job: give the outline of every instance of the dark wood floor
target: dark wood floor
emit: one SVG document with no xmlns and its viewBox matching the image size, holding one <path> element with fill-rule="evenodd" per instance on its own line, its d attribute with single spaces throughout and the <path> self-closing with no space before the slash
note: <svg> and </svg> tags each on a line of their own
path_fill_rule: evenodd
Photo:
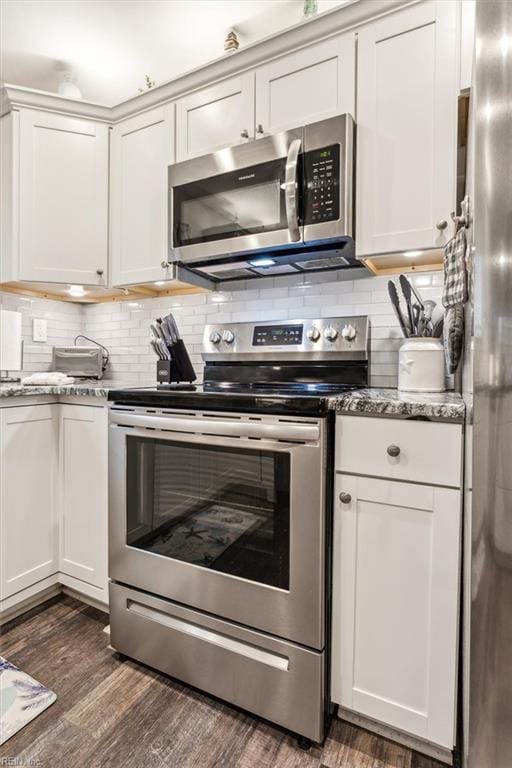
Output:
<svg viewBox="0 0 512 768">
<path fill-rule="evenodd" d="M 388 741 L 335 719 L 324 747 L 301 752 L 292 736 L 128 660 L 122 662 L 108 647 L 109 637 L 102 631 L 107 622 L 106 615 L 67 597 L 59 597 L 4 627 L 0 640 L 0 654 L 56 692 L 57 701 L 0 748 L 0 764 L 8 764 L 6 758 L 17 758 L 16 765 L 37 765 L 41 768 L 141 768 L 163 766 L 167 768 L 343 768 L 442 768 L 439 764 Z"/>
</svg>

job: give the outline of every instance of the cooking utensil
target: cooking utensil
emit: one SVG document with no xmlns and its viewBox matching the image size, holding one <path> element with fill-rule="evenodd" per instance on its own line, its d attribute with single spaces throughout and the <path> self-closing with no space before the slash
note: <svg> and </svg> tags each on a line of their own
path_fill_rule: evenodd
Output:
<svg viewBox="0 0 512 768">
<path fill-rule="evenodd" d="M 444 322 L 444 312 L 438 320 L 437 320 L 433 326 L 433 331 L 432 335 L 436 338 L 440 338 L 443 334 Z"/>
<path fill-rule="evenodd" d="M 402 273 L 399 278 L 402 289 L 403 291 L 405 283 L 407 283 L 411 292 L 414 297 L 415 301 L 419 304 L 422 311 L 424 307 L 424 303 L 419 293 L 413 283 Z"/>
<path fill-rule="evenodd" d="M 403 335 L 406 339 L 410 335 L 411 327 L 408 328 L 406 321 L 401 310 L 400 305 L 398 294 L 395 284 L 390 280 L 388 283 L 388 293 Z"/>
<path fill-rule="evenodd" d="M 406 302 L 407 310 L 412 333 L 413 336 L 417 332 L 417 328 L 415 328 L 414 319 L 411 296 L 412 296 L 412 287 L 410 283 L 405 276 L 402 274 L 399 276 L 399 280 L 403 295 Z"/>
<path fill-rule="evenodd" d="M 437 304 L 434 300 L 428 300 L 424 302 L 424 308 L 423 312 L 425 321 L 424 335 L 433 336 L 433 326 L 432 317 L 433 311 Z"/>
</svg>

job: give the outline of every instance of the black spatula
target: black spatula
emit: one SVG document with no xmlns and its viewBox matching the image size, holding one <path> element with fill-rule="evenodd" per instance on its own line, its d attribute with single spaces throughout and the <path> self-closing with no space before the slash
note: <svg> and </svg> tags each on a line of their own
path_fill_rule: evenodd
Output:
<svg viewBox="0 0 512 768">
<path fill-rule="evenodd" d="M 407 325 L 400 307 L 400 304 L 397 290 L 395 285 L 391 279 L 388 283 L 388 291 L 390 299 L 392 304 L 403 335 L 406 339 L 410 334 L 410 329 Z"/>
</svg>

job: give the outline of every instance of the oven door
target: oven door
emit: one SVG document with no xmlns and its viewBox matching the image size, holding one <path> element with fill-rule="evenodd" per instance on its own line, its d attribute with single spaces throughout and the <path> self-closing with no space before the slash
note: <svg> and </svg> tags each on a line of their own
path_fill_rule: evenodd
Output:
<svg viewBox="0 0 512 768">
<path fill-rule="evenodd" d="M 303 145 L 303 129 L 297 129 L 173 165 L 169 167 L 169 219 L 170 259 L 179 261 L 187 266 L 208 261 L 234 253 L 247 253 L 302 242 L 303 229 L 300 223 L 301 150 Z"/>
<path fill-rule="evenodd" d="M 110 417 L 110 502 L 109 555 L 110 579 L 212 614 L 320 650 L 324 645 L 324 582 L 326 511 L 324 420 L 271 416 L 169 412 L 140 409 L 125 409 L 113 406 Z"/>
</svg>

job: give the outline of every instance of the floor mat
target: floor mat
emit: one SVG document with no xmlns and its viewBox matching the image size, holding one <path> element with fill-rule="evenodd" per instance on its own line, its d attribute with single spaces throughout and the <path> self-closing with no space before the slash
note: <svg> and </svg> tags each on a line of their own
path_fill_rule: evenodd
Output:
<svg viewBox="0 0 512 768">
<path fill-rule="evenodd" d="M 0 746 L 4 743 L 54 702 L 57 698 L 56 694 L 0 656 Z"/>
<path fill-rule="evenodd" d="M 170 557 L 174 557 L 194 564 L 206 566 L 210 565 L 230 546 L 243 535 L 256 526 L 262 525 L 265 521 L 265 517 L 251 512 L 239 510 L 220 504 L 216 504 L 206 509 L 199 511 L 155 539 L 149 547 L 150 551 Z"/>
</svg>

